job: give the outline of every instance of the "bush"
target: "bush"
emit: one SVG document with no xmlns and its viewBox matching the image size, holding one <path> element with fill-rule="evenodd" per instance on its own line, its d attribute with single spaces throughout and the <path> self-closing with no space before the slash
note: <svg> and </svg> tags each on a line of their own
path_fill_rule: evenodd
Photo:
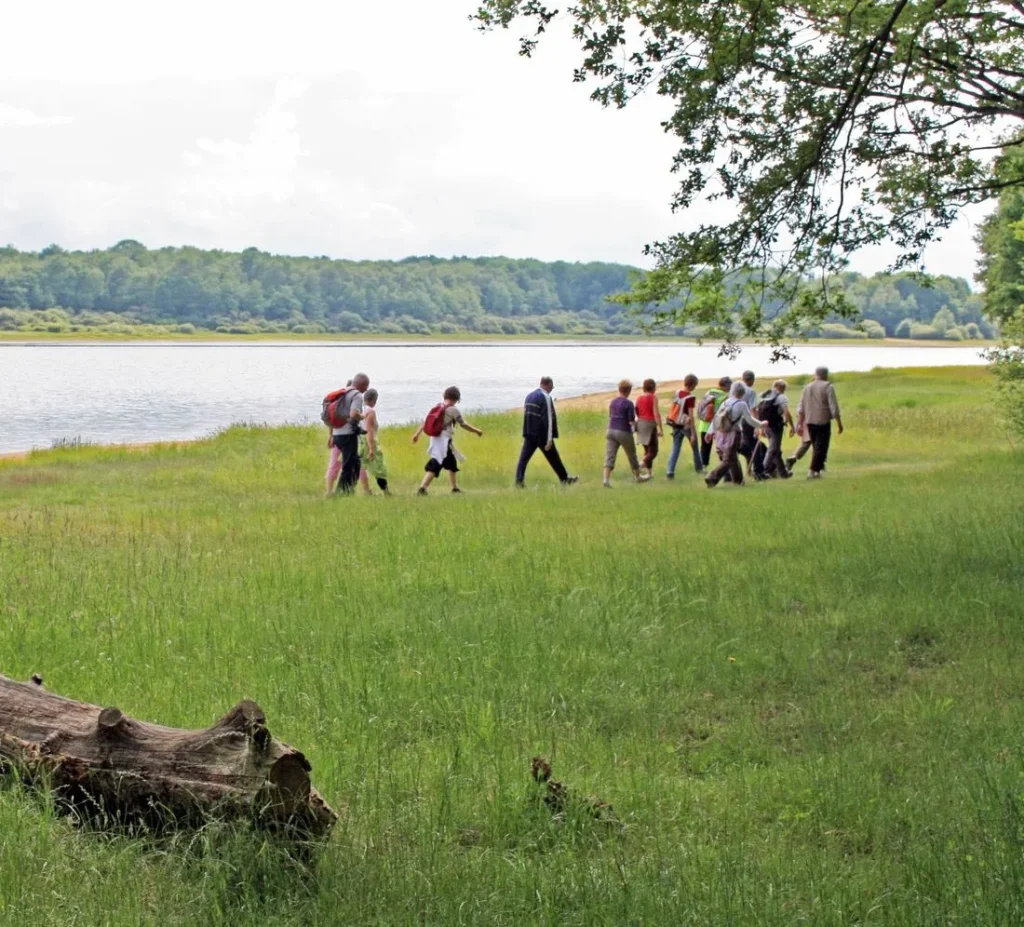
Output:
<svg viewBox="0 0 1024 927">
<path fill-rule="evenodd" d="M 911 327 L 915 324 L 913 320 L 909 318 L 905 318 L 897 327 L 894 334 L 894 337 L 899 338 L 911 338 Z"/>
<path fill-rule="evenodd" d="M 937 330 L 932 325 L 919 323 L 914 322 L 910 328 L 910 338 L 921 340 L 938 340 L 942 338 L 944 333 Z"/>
<path fill-rule="evenodd" d="M 863 330 L 869 339 L 879 340 L 886 338 L 886 332 L 884 326 L 877 321 L 868 319 L 863 321 L 862 326 Z"/>
<path fill-rule="evenodd" d="M 966 340 L 961 330 L 957 327 L 951 327 L 946 330 L 943 336 L 943 340 L 956 341 L 962 341 Z"/>
<path fill-rule="evenodd" d="M 188 323 L 177 325 L 175 331 L 180 334 L 190 335 L 195 334 L 196 328 L 192 323 Z"/>
<path fill-rule="evenodd" d="M 984 337 L 979 327 L 976 323 L 972 322 L 966 325 L 964 330 L 967 338 L 971 340 L 980 340 Z"/>
<path fill-rule="evenodd" d="M 820 337 L 824 338 L 839 339 L 853 339 L 864 340 L 868 338 L 868 334 L 863 331 L 859 331 L 849 328 L 839 323 L 825 323 L 820 326 Z"/>
</svg>

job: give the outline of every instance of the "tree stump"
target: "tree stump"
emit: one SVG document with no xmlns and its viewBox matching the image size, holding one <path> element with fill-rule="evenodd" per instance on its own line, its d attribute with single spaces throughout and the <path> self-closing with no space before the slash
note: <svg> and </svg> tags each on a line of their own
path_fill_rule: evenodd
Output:
<svg viewBox="0 0 1024 927">
<path fill-rule="evenodd" d="M 302 753 L 271 736 L 263 712 L 255 702 L 243 700 L 207 730 L 179 730 L 129 718 L 116 707 L 101 708 L 46 692 L 38 675 L 25 684 L 0 676 L 0 766 L 19 773 L 28 783 L 54 788 L 59 800 L 89 817 L 155 826 L 192 823 L 215 816 L 252 818 L 259 824 L 308 836 L 325 836 L 338 817 L 310 784 L 310 765 Z"/>
</svg>

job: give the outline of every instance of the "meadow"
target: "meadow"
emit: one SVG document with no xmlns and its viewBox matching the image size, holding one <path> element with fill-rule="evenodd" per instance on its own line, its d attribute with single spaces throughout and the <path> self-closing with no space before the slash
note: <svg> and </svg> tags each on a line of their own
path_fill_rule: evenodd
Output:
<svg viewBox="0 0 1024 927">
<path fill-rule="evenodd" d="M 834 440 L 827 479 L 706 489 L 691 470 L 641 486 L 600 487 L 604 415 L 586 404 L 563 407 L 561 452 L 582 483 L 563 491 L 538 454 L 523 492 L 511 488 L 521 420 L 516 414 L 470 418 L 486 436 L 463 436 L 465 495 L 413 496 L 425 456 L 402 428 L 383 432 L 396 496 L 321 498 L 325 450 L 322 428 L 236 428 L 200 443 L 139 449 L 67 448 L 0 462 L 0 672 L 23 680 L 38 671 L 53 691 L 175 726 L 205 727 L 243 696 L 260 702 L 273 733 L 307 752 L 316 786 L 343 816 L 313 865 L 300 864 L 271 839 L 237 826 L 142 838 L 78 829 L 43 798 L 8 781 L 0 790 L 0 923 L 45 925 L 596 924 L 793 925 L 1021 924 L 1024 918 L 1024 463 L 998 422 L 984 369 L 878 371 L 835 378 L 848 430 Z M 538 801 L 528 768 L 539 753 L 572 789 L 610 801 L 623 827 L 608 827 L 582 812 L 555 819 Z"/>
</svg>

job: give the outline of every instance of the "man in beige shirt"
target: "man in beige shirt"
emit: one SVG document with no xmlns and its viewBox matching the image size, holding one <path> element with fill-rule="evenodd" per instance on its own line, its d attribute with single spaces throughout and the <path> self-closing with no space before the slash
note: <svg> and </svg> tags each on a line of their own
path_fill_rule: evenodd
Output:
<svg viewBox="0 0 1024 927">
<path fill-rule="evenodd" d="M 815 379 L 804 388 L 799 404 L 797 429 L 803 437 L 803 442 L 797 452 L 787 460 L 789 469 L 813 447 L 813 452 L 808 479 L 819 478 L 825 468 L 831 439 L 831 421 L 836 420 L 839 435 L 844 431 L 839 406 L 834 387 L 830 381 L 828 367 L 818 367 L 815 372 Z"/>
</svg>

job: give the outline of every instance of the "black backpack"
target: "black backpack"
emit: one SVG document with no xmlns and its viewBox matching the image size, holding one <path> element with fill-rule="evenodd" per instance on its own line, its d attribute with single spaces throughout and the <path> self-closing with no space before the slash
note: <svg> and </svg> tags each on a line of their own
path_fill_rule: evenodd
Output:
<svg viewBox="0 0 1024 927">
<path fill-rule="evenodd" d="M 762 396 L 757 408 L 756 414 L 759 420 L 767 422 L 770 428 L 776 431 L 781 430 L 783 424 L 782 415 L 776 400 L 779 394 L 773 389 L 765 392 Z"/>
</svg>

